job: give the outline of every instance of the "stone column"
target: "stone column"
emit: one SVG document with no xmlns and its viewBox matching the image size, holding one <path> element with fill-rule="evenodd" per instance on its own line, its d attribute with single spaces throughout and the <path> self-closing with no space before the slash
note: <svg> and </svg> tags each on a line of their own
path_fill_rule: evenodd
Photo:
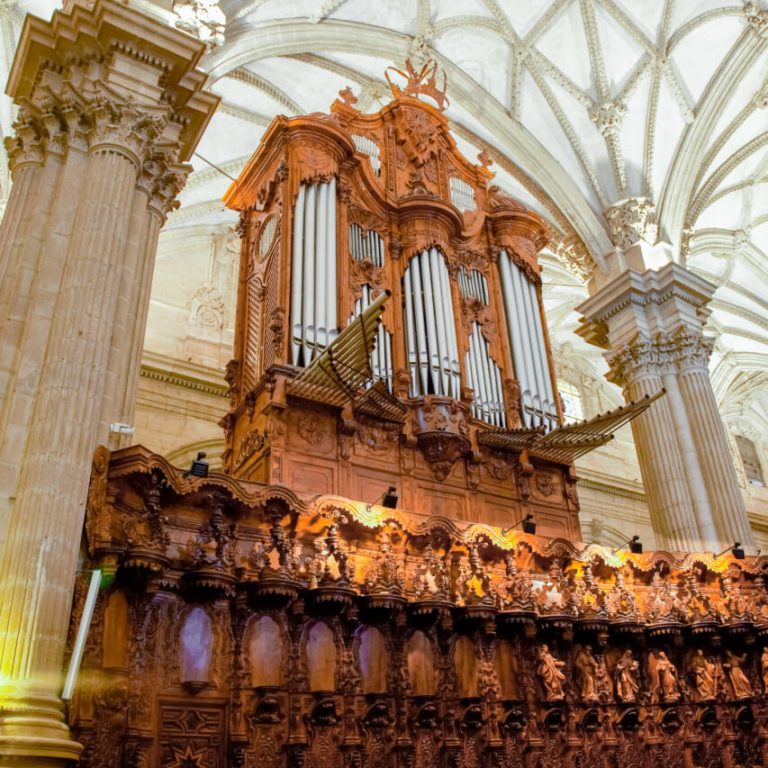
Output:
<svg viewBox="0 0 768 768">
<path fill-rule="evenodd" d="M 655 533 L 660 547 L 681 551 L 721 550 L 737 541 L 751 548 L 753 539 L 707 369 L 711 343 L 702 332 L 709 313 L 706 307 L 716 287 L 673 262 L 669 244 L 655 244 L 654 206 L 646 199 L 629 199 L 605 212 L 617 250 L 608 257 L 609 274 L 594 275 L 589 284 L 591 297 L 578 308 L 584 316 L 578 333 L 604 350 L 610 368 L 608 378 L 623 388 L 625 399 L 630 402 L 665 389 L 667 394 L 631 423 Z"/>
<path fill-rule="evenodd" d="M 92 8 L 76 6 L 47 22 L 29 17 L 25 24 L 7 90 L 21 108 L 16 137 L 8 143 L 14 182 L 1 231 L 4 235 L 0 249 L 0 305 L 7 310 L 0 318 L 0 446 L 0 731 L 0 765 L 63 765 L 77 758 L 81 748 L 70 737 L 59 698 L 72 593 L 93 450 L 108 439 L 108 423 L 130 419 L 158 232 L 189 170 L 180 163 L 189 157 L 216 105 L 216 98 L 200 90 L 206 77 L 194 68 L 204 48 L 200 42 L 113 0 L 98 0 Z"/>
</svg>

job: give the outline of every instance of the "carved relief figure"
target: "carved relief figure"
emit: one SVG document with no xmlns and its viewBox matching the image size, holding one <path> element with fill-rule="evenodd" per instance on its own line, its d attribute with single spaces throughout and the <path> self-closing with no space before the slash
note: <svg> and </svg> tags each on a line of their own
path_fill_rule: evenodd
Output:
<svg viewBox="0 0 768 768">
<path fill-rule="evenodd" d="M 598 672 L 597 663 L 592 653 L 591 647 L 587 646 L 580 649 L 575 659 L 574 665 L 579 672 L 581 684 L 581 697 L 586 702 L 594 702 L 598 700 L 597 681 Z"/>
<path fill-rule="evenodd" d="M 540 647 L 538 654 L 538 658 L 537 673 L 541 680 L 545 691 L 545 697 L 547 701 L 560 701 L 564 699 L 563 683 L 566 677 L 561 670 L 566 666 L 565 662 L 556 659 L 549 651 L 548 646 L 545 644 Z"/>
<path fill-rule="evenodd" d="M 740 699 L 751 697 L 753 693 L 751 683 L 740 666 L 748 659 L 746 654 L 739 656 L 729 650 L 726 654 L 726 661 L 724 665 L 727 671 L 728 678 L 732 688 L 734 697 Z"/>
<path fill-rule="evenodd" d="M 655 700 L 670 703 L 678 701 L 680 697 L 680 690 L 677 670 L 664 651 L 649 655 L 649 669 L 651 684 L 651 691 Z"/>
<path fill-rule="evenodd" d="M 721 671 L 718 665 L 705 657 L 702 649 L 697 649 L 692 661 L 691 666 L 694 676 L 696 691 L 701 701 L 709 701 L 716 698 L 720 681 L 720 675 Z"/>
<path fill-rule="evenodd" d="M 768 693 L 768 645 L 763 650 L 761 657 L 761 671 L 764 689 L 764 692 Z"/>
<path fill-rule="evenodd" d="M 619 701 L 623 703 L 630 703 L 637 701 L 637 694 L 639 690 L 639 684 L 637 680 L 637 674 L 639 667 L 639 663 L 634 659 L 631 649 L 625 651 L 616 665 L 615 672 L 615 678 L 616 696 Z"/>
</svg>

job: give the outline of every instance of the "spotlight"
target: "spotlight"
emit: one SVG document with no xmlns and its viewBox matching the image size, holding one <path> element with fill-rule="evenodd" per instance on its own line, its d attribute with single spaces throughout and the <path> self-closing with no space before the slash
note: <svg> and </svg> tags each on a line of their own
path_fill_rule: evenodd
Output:
<svg viewBox="0 0 768 768">
<path fill-rule="evenodd" d="M 380 505 L 386 508 L 393 509 L 397 509 L 398 498 L 397 491 L 395 486 L 389 486 L 387 490 L 382 493 L 374 502 L 368 504 L 367 506 L 368 512 L 375 505 Z"/>
<path fill-rule="evenodd" d="M 639 535 L 634 535 L 631 539 L 621 546 L 611 551 L 615 554 L 627 546 L 632 554 L 643 554 L 643 546 Z"/>
<path fill-rule="evenodd" d="M 185 478 L 191 475 L 197 477 L 207 477 L 209 472 L 209 464 L 203 460 L 206 456 L 206 452 L 199 451 L 196 458 L 192 463 L 190 469 L 183 473 Z"/>
<path fill-rule="evenodd" d="M 734 559 L 741 560 L 745 559 L 745 552 L 740 542 L 737 541 L 731 546 L 714 556 L 717 558 L 728 552 L 732 552 Z"/>
<path fill-rule="evenodd" d="M 381 505 L 386 508 L 394 509 L 397 507 L 398 499 L 396 488 L 395 486 L 390 486 L 387 490 L 383 495 Z"/>
<path fill-rule="evenodd" d="M 536 524 L 534 520 L 534 516 L 532 513 L 528 513 L 524 518 L 518 521 L 508 528 L 502 530 L 502 536 L 506 536 L 509 532 L 519 525 L 522 524 L 523 533 L 534 535 L 536 534 Z"/>
</svg>

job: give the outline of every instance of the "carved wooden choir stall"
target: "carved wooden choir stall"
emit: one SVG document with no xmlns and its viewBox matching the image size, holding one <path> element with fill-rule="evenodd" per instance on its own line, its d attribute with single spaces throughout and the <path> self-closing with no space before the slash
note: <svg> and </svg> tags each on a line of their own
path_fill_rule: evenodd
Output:
<svg viewBox="0 0 768 768">
<path fill-rule="evenodd" d="M 488 157 L 475 166 L 460 153 L 448 129 L 435 65 L 387 72 L 395 99 L 375 115 L 358 112 L 348 89 L 326 114 L 276 119 L 225 201 L 240 213 L 242 248 L 235 357 L 227 369 L 231 408 L 222 421 L 227 443 L 223 473 L 186 473 L 139 446 L 95 455 L 84 534 L 88 566 L 109 575 L 96 606 L 69 720 L 85 748 L 82 765 L 178 768 L 331 768 L 620 766 L 624 768 L 768 765 L 765 689 L 768 684 L 768 597 L 764 582 L 765 558 L 616 551 L 593 545 L 581 550 L 573 459 L 611 439 L 612 431 L 653 404 L 653 397 L 579 424 L 563 426 L 542 305 L 537 253 L 548 239 L 545 222 L 493 186 Z M 85 581 L 77 587 L 72 624 L 74 634 L 85 598 Z"/>
</svg>

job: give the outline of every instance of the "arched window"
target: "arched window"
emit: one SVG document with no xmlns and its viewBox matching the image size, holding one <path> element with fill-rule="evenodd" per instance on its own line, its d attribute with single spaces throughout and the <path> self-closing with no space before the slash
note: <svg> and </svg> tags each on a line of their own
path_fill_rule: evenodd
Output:
<svg viewBox="0 0 768 768">
<path fill-rule="evenodd" d="M 563 407 L 563 413 L 566 422 L 576 422 L 584 419 L 581 394 L 577 386 L 563 380 L 558 380 L 557 384 Z"/>
<path fill-rule="evenodd" d="M 743 436 L 737 435 L 735 438 L 739 453 L 744 469 L 747 480 L 751 485 L 764 486 L 765 482 L 762 469 L 755 444 L 749 439 Z"/>
</svg>

